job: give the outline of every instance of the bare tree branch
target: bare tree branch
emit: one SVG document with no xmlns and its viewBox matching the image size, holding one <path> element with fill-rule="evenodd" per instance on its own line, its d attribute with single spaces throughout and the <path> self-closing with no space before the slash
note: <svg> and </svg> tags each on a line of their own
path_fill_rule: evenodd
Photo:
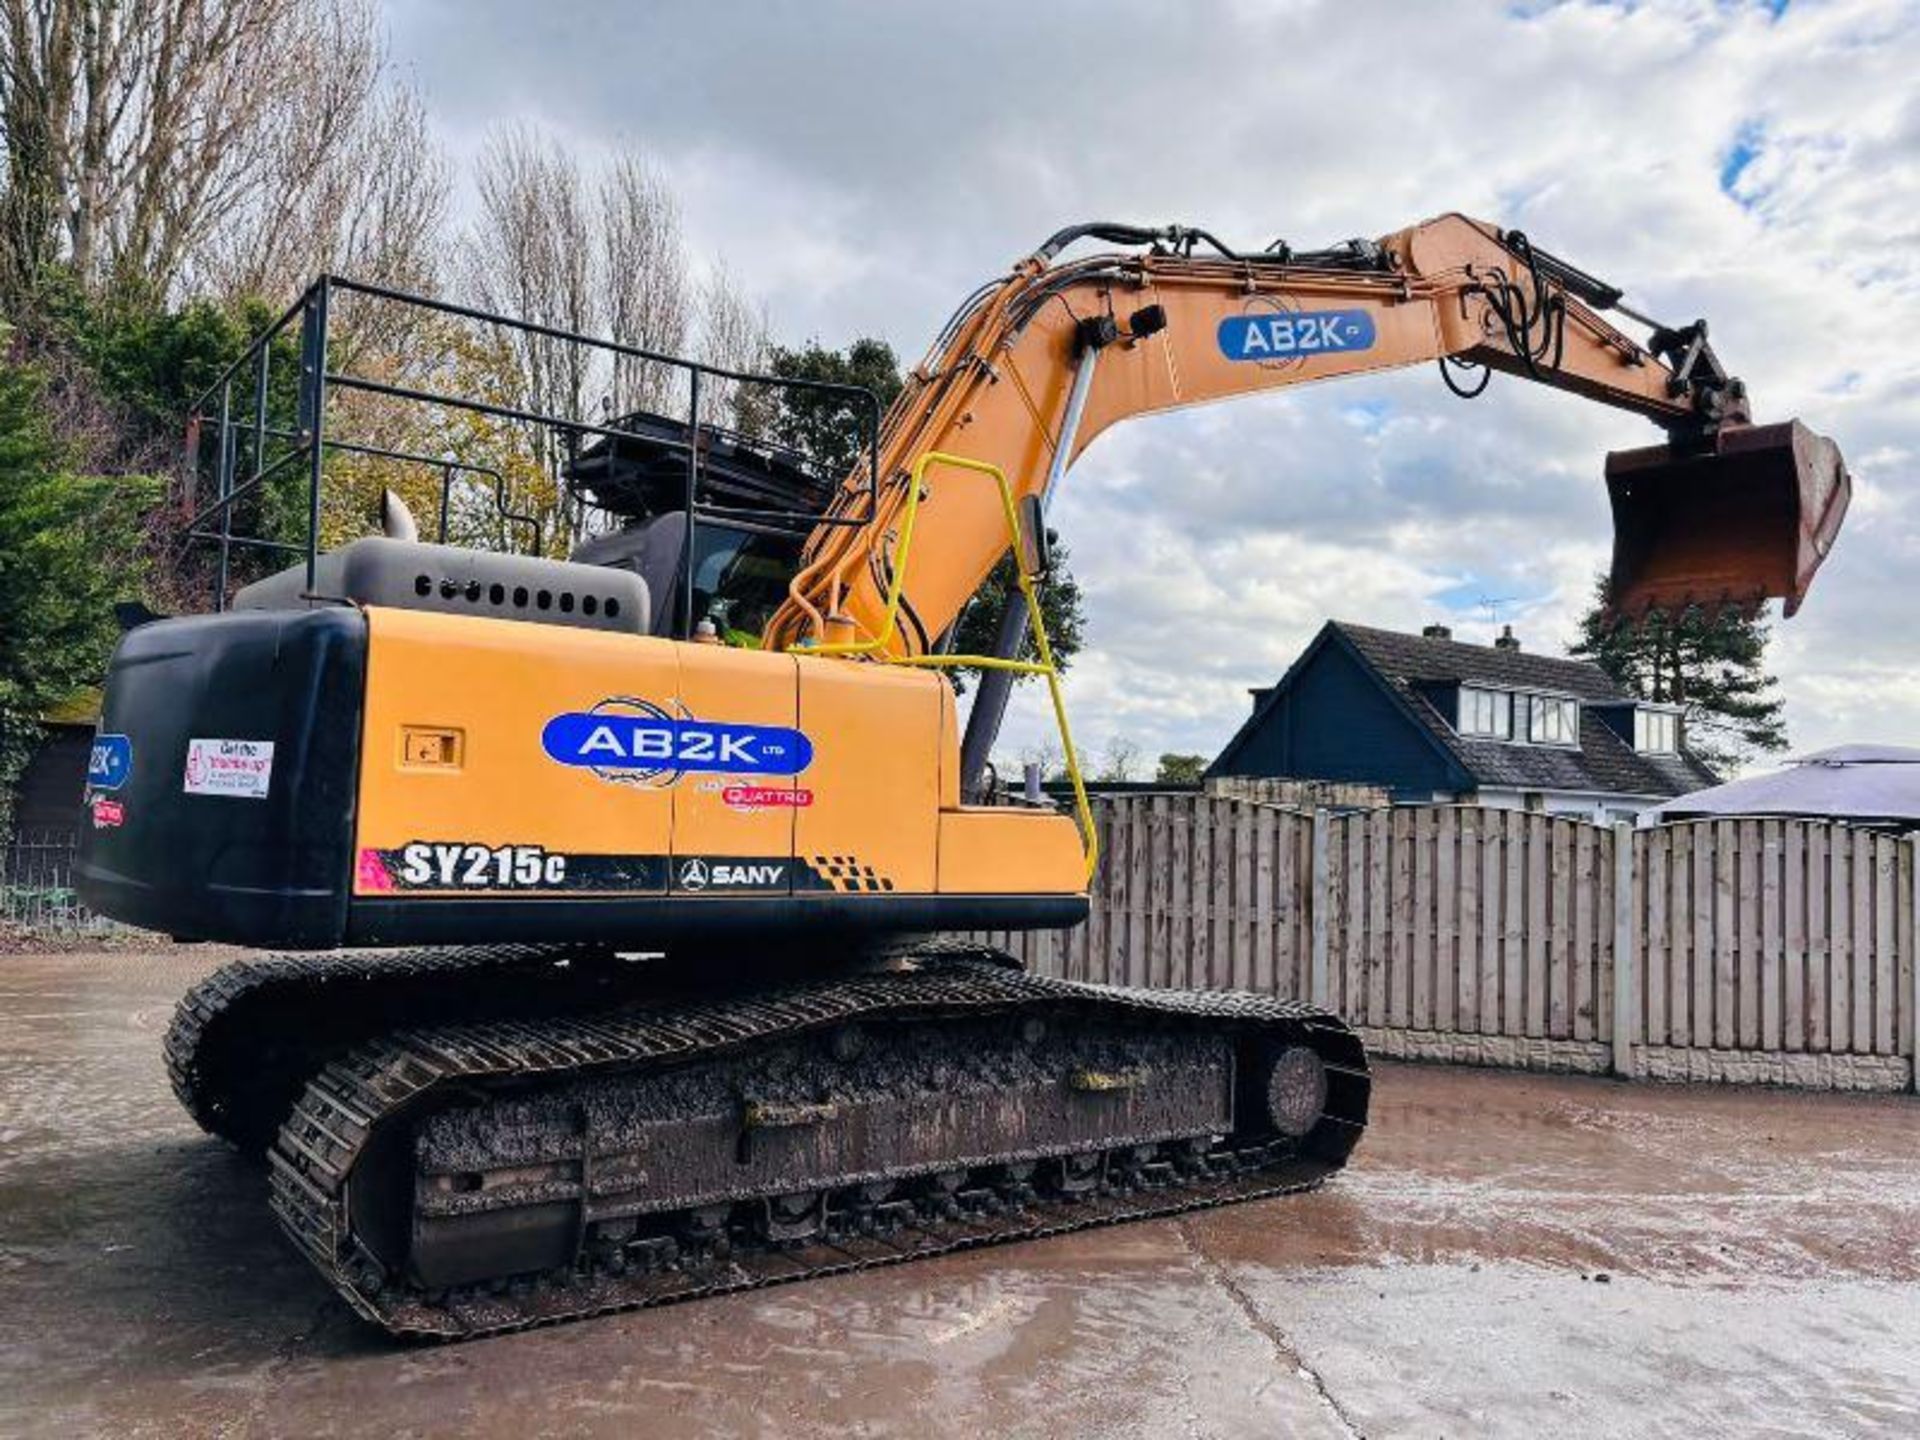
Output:
<svg viewBox="0 0 1920 1440">
<path fill-rule="evenodd" d="M 211 289 L 286 288 L 290 276 L 352 259 L 391 276 L 430 277 L 431 228 L 444 206 L 445 168 L 429 142 L 417 102 L 389 89 L 371 0 L 0 0 L 0 143 L 6 154 L 6 192 L 0 199 L 0 279 L 15 298 L 45 263 L 63 258 L 87 284 L 163 296 Z"/>
</svg>

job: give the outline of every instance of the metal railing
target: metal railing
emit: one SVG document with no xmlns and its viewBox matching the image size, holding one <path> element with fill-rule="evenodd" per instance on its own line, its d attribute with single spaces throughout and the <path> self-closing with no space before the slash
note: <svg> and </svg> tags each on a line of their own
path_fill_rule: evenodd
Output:
<svg viewBox="0 0 1920 1440">
<path fill-rule="evenodd" d="M 352 453 L 442 469 L 441 510 L 436 530 L 444 539 L 451 486 L 457 472 L 492 478 L 501 522 L 533 524 L 533 517 L 508 510 L 507 483 L 494 467 L 374 445 L 329 433 L 330 400 L 339 392 L 357 392 L 539 428 L 562 437 L 564 451 L 575 455 L 583 439 L 633 440 L 633 431 L 575 416 L 553 415 L 521 405 L 399 384 L 333 368 L 329 357 L 336 299 L 344 297 L 582 348 L 624 362 L 658 366 L 685 378 L 688 445 L 683 504 L 689 518 L 688 557 L 694 553 L 694 529 L 700 521 L 738 521 L 742 511 L 702 500 L 703 438 L 726 431 L 702 405 L 715 386 L 751 386 L 835 396 L 859 418 L 869 515 L 878 490 L 881 404 L 868 387 L 736 370 L 339 276 L 323 275 L 226 367 L 194 403 L 187 433 L 189 473 L 199 477 L 206 429 L 212 426 L 214 498 L 194 513 L 186 531 L 188 542 L 218 547 L 213 609 L 226 608 L 234 550 L 254 550 L 303 558 L 308 592 L 314 591 L 319 553 L 326 457 L 331 453 Z M 303 468 L 306 476 L 305 535 L 299 543 L 267 534 L 235 532 L 236 507 L 287 469 Z M 274 346 L 298 322 L 299 342 L 294 424 L 273 424 Z M 866 517 L 765 509 L 752 511 L 753 522 L 803 534 L 820 525 L 861 525 Z M 683 626 L 690 634 L 693 624 L 693 565 L 687 563 L 680 578 Z"/>
<path fill-rule="evenodd" d="M 870 640 L 816 644 L 806 640 L 790 648 L 796 653 L 818 656 L 864 656 L 890 664 L 927 668 L 977 668 L 1045 677 L 1072 789 L 1085 855 L 1086 876 L 1090 883 L 1097 871 L 1099 855 L 1098 837 L 1065 706 L 1058 666 L 1054 662 L 1033 577 L 1022 557 L 1025 552 L 1019 508 L 1004 471 L 993 463 L 951 453 L 931 451 L 919 456 L 910 473 L 880 629 Z M 907 656 L 893 656 L 888 649 L 896 632 L 925 474 L 937 465 L 985 476 L 995 482 L 1003 510 L 1019 593 L 1025 602 L 1035 661 L 995 656 L 931 653 Z"/>
<path fill-rule="evenodd" d="M 127 927 L 89 910 L 80 900 L 73 882 L 80 832 L 68 829 L 21 830 L 8 837 L 0 855 L 0 921 L 30 930 L 61 934 L 113 935 L 126 932 Z"/>
</svg>

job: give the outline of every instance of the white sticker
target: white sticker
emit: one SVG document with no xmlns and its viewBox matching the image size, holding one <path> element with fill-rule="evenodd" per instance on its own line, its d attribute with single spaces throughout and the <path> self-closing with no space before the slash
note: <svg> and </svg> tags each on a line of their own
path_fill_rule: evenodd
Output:
<svg viewBox="0 0 1920 1440">
<path fill-rule="evenodd" d="M 194 738 L 190 740 L 186 757 L 184 789 L 189 794 L 216 795 L 245 798 L 266 798 L 269 792 L 275 742 L 254 740 Z"/>
</svg>

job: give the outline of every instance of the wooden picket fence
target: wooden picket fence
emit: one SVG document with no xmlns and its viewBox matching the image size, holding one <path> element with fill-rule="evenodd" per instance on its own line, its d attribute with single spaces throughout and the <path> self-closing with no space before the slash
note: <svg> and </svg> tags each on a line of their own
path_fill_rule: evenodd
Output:
<svg viewBox="0 0 1920 1440">
<path fill-rule="evenodd" d="M 1172 794 L 1104 797 L 1095 810 L 1103 856 L 1088 923 L 1065 932 L 987 933 L 1041 972 L 1122 985 L 1240 988 L 1313 1001 L 1339 1011 L 1387 1053 L 1669 1076 L 1892 1088 L 1913 1083 L 1915 1016 L 1915 842 L 1838 823 L 1778 819 L 1692 822 L 1641 830 L 1516 811 L 1446 806 L 1308 813 L 1227 797 Z"/>
</svg>

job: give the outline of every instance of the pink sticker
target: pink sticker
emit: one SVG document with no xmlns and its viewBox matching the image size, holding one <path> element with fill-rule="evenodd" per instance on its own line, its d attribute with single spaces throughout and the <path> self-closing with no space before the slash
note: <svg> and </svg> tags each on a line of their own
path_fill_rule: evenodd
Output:
<svg viewBox="0 0 1920 1440">
<path fill-rule="evenodd" d="M 363 892 L 387 893 L 396 887 L 379 850 L 364 847 L 360 852 L 357 870 L 357 888 Z"/>
</svg>

